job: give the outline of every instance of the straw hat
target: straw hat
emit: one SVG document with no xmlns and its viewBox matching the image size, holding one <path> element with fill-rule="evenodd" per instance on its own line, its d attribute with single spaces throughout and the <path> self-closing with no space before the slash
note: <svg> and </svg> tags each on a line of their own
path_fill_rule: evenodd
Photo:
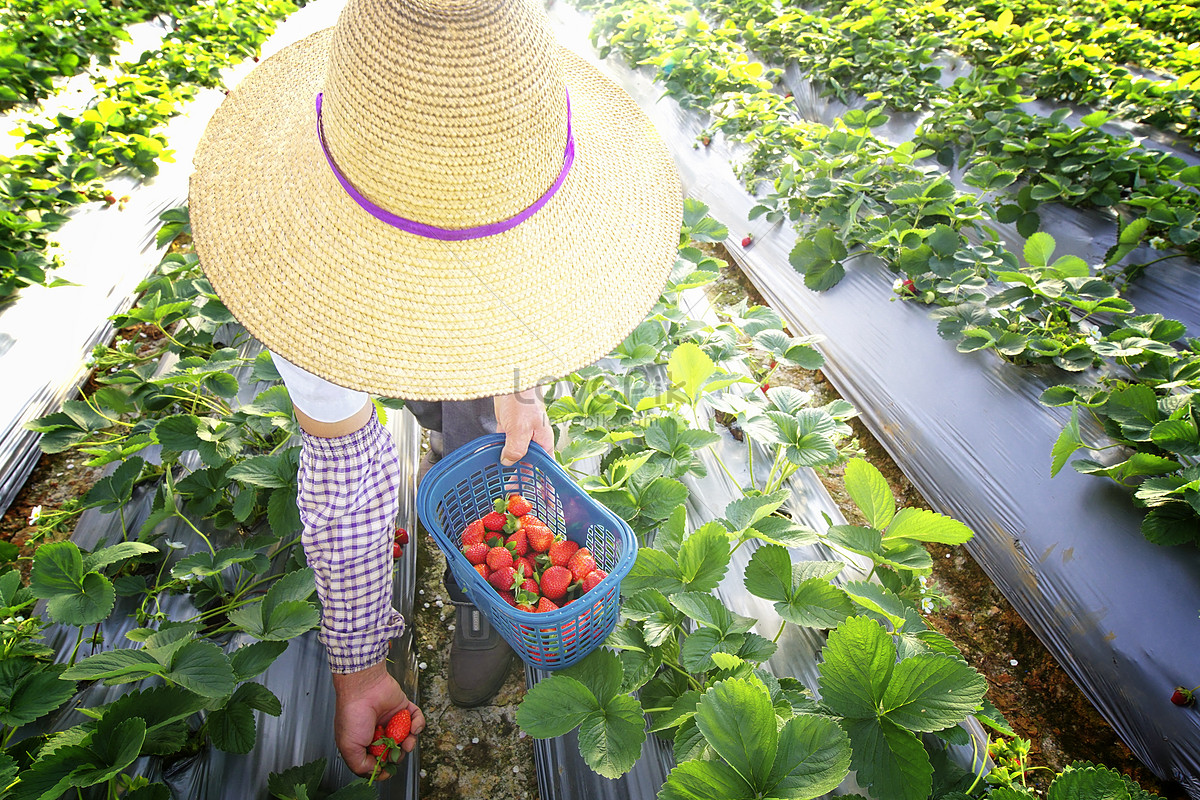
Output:
<svg viewBox="0 0 1200 800">
<path fill-rule="evenodd" d="M 677 252 L 682 190 L 672 160 L 647 118 L 624 91 L 581 59 L 557 45 L 537 0 L 350 0 L 334 27 L 302 40 L 259 64 L 227 98 L 210 122 L 197 152 L 189 199 L 195 243 L 207 276 L 234 316 L 265 345 L 293 363 L 336 383 L 376 394 L 426 400 L 463 399 L 511 392 L 551 380 L 605 355 L 639 323 L 658 297 Z M 323 138 L 318 136 L 318 93 Z"/>
</svg>

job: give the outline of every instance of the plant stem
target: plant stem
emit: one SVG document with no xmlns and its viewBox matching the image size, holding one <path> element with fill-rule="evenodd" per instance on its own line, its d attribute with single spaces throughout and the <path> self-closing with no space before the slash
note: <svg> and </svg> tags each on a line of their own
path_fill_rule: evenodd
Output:
<svg viewBox="0 0 1200 800">
<path fill-rule="evenodd" d="M 777 632 L 772 641 L 777 643 L 779 640 L 786 626 L 788 620 L 783 620 Z"/>
<path fill-rule="evenodd" d="M 68 666 L 74 666 L 77 653 L 81 645 L 83 637 L 83 626 L 77 626 L 77 639 L 72 651 L 68 662 Z"/>
</svg>

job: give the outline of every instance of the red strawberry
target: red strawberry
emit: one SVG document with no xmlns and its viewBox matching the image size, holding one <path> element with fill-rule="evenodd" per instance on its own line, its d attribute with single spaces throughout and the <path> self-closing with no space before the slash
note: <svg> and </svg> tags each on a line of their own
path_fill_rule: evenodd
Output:
<svg viewBox="0 0 1200 800">
<path fill-rule="evenodd" d="M 566 593 L 568 587 L 572 581 L 572 575 L 566 567 L 556 565 L 552 566 L 542 573 L 540 584 L 541 593 L 546 597 L 555 600 L 562 598 Z"/>
<path fill-rule="evenodd" d="M 403 545 L 399 541 L 395 541 L 393 545 L 393 558 L 398 559 L 402 557 L 403 551 Z"/>
<path fill-rule="evenodd" d="M 709 136 L 704 136 L 700 138 L 702 143 L 706 148 L 711 144 L 711 140 Z"/>
<path fill-rule="evenodd" d="M 472 565 L 484 564 L 491 547 L 481 542 L 463 548 L 463 554 Z"/>
<path fill-rule="evenodd" d="M 395 540 L 402 545 L 406 545 L 409 541 L 409 534 L 403 527 L 397 527 L 395 531 Z"/>
<path fill-rule="evenodd" d="M 571 557 L 568 562 L 567 566 L 576 580 L 581 581 L 590 573 L 597 569 L 596 563 L 588 548 L 584 547 L 577 550 Z"/>
<path fill-rule="evenodd" d="M 497 591 L 503 593 L 512 589 L 515 581 L 515 571 L 510 565 L 496 570 L 490 573 L 487 580 Z"/>
<path fill-rule="evenodd" d="M 377 725 L 375 729 L 371 744 L 368 747 L 368 751 L 372 756 L 381 757 L 387 752 L 387 745 L 380 741 L 385 736 L 385 728 L 381 725 Z"/>
<path fill-rule="evenodd" d="M 546 612 L 558 609 L 560 607 L 550 599 L 544 596 L 539 599 L 536 611 L 539 612 Z"/>
<path fill-rule="evenodd" d="M 747 235 L 742 239 L 741 244 L 744 249 L 750 246 L 752 242 L 752 235 Z"/>
<path fill-rule="evenodd" d="M 506 544 L 512 545 L 512 550 L 515 556 L 523 556 L 527 553 L 529 548 L 527 534 L 522 530 L 518 530 L 506 539 Z"/>
<path fill-rule="evenodd" d="M 554 540 L 553 534 L 546 526 L 533 526 L 525 525 L 522 529 L 525 533 L 530 548 L 536 552 L 540 553 L 548 551 Z"/>
<path fill-rule="evenodd" d="M 477 519 L 466 526 L 462 532 L 460 537 L 461 543 L 464 547 L 482 542 L 485 530 L 482 519 Z"/>
<path fill-rule="evenodd" d="M 485 563 L 475 565 L 475 569 L 486 582 L 489 575 L 490 575 L 490 571 Z"/>
<path fill-rule="evenodd" d="M 522 528 L 526 527 L 535 526 L 548 528 L 549 526 L 542 520 L 538 517 L 532 514 L 527 514 L 521 518 Z"/>
<path fill-rule="evenodd" d="M 533 613 L 537 611 L 536 607 L 528 603 L 517 601 L 514 607 L 522 611 Z"/>
<path fill-rule="evenodd" d="M 901 289 L 906 292 L 915 296 L 916 292 L 916 288 L 914 283 L 912 279 L 904 279 L 901 283 Z"/>
<path fill-rule="evenodd" d="M 552 564 L 556 566 L 566 566 L 571 557 L 579 548 L 578 544 L 570 540 L 560 540 L 553 543 L 548 551 L 550 558 Z"/>
<path fill-rule="evenodd" d="M 1186 689 L 1180 686 L 1175 688 L 1170 698 L 1172 703 L 1178 706 L 1184 707 L 1192 705 L 1195 701 L 1194 696 L 1194 691 Z"/>
<path fill-rule="evenodd" d="M 486 558 L 486 562 L 490 569 L 497 570 L 503 567 L 511 568 L 514 564 L 513 553 L 505 547 L 500 547 L 492 547 L 488 552 Z"/>
<path fill-rule="evenodd" d="M 506 514 L 493 511 L 483 516 L 482 521 L 484 528 L 489 531 L 502 531 L 508 519 Z"/>
<path fill-rule="evenodd" d="M 582 588 L 585 593 L 592 590 L 597 585 L 608 575 L 604 570 L 596 569 L 586 575 L 582 581 Z"/>
<path fill-rule="evenodd" d="M 537 571 L 533 562 L 528 555 L 519 557 L 514 560 L 514 568 L 522 569 L 524 577 L 534 577 Z"/>
<path fill-rule="evenodd" d="M 501 597 L 505 602 L 511 606 L 516 607 L 517 603 L 514 594 L 511 590 L 500 592 Z"/>
<path fill-rule="evenodd" d="M 410 733 L 411 729 L 411 712 L 407 709 L 402 709 L 393 716 L 386 725 L 385 732 L 386 736 L 392 739 L 398 745 L 406 739 Z"/>
<path fill-rule="evenodd" d="M 532 505 L 522 495 L 514 493 L 509 495 L 507 502 L 507 511 L 517 517 L 522 517 L 529 513 L 532 509 Z"/>
<path fill-rule="evenodd" d="M 530 592 L 536 594 L 540 592 L 540 584 L 533 578 L 529 577 L 524 579 L 520 586 L 520 590 Z"/>
<path fill-rule="evenodd" d="M 107 205 L 111 205 L 117 202 L 117 198 L 110 193 L 104 196 L 103 200 Z"/>
</svg>

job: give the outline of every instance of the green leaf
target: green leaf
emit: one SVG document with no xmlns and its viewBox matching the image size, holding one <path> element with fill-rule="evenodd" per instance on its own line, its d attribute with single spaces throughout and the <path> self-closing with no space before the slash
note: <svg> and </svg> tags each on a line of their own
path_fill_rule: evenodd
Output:
<svg viewBox="0 0 1200 800">
<path fill-rule="evenodd" d="M 86 555 L 83 559 L 83 571 L 88 572 L 102 568 L 116 562 L 133 557 L 158 552 L 157 548 L 146 543 L 133 541 L 134 542 L 121 542 Z"/>
<path fill-rule="evenodd" d="M 715 373 L 716 367 L 712 360 L 699 346 L 692 342 L 684 342 L 675 348 L 667 364 L 668 375 L 673 385 L 683 391 L 692 405 L 697 403 L 709 378 Z"/>
<path fill-rule="evenodd" d="M 578 736 L 580 751 L 589 767 L 603 777 L 615 779 L 629 771 L 637 761 L 646 735 L 645 728 L 646 724 L 642 709 L 637 700 L 627 695 L 617 695 L 608 700 L 602 711 L 588 716 L 581 725 Z"/>
<path fill-rule="evenodd" d="M 685 589 L 676 560 L 663 551 L 643 546 L 638 551 L 634 564 L 629 573 L 622 582 L 622 591 L 626 593 L 637 592 L 644 589 L 658 589 L 666 596 Z"/>
<path fill-rule="evenodd" d="M 527 692 L 518 709 L 517 724 L 530 736 L 543 739 L 562 736 L 579 726 L 591 715 L 599 711 L 600 705 L 592 692 L 578 680 L 559 673 L 540 681 Z"/>
<path fill-rule="evenodd" d="M 730 560 L 730 544 L 728 534 L 720 524 L 709 523 L 692 534 L 680 547 L 678 570 L 684 590 L 704 592 L 714 590 L 727 571 Z"/>
<path fill-rule="evenodd" d="M 192 640 L 179 649 L 172 660 L 171 669 L 165 674 L 166 678 L 202 696 L 213 698 L 223 697 L 232 693 L 236 684 L 236 680 L 228 657 L 214 644 L 205 640 Z"/>
<path fill-rule="evenodd" d="M 846 717 L 873 717 L 877 714 L 895 663 L 896 649 L 891 637 L 876 621 L 866 617 L 851 617 L 830 633 L 823 653 L 824 659 L 819 668 L 819 683 L 822 700 L 836 713 Z"/>
<path fill-rule="evenodd" d="M 752 800 L 758 796 L 742 777 L 723 761 L 686 760 L 674 767 L 657 795 L 657 800 Z"/>
<path fill-rule="evenodd" d="M 1057 776 L 1047 791 L 1047 800 L 1129 800 L 1130 794 L 1120 774 L 1104 767 L 1069 768 Z"/>
<path fill-rule="evenodd" d="M 908 608 L 900 597 L 880 584 L 867 581 L 853 581 L 846 583 L 843 587 L 845 591 L 855 602 L 872 611 L 885 617 L 897 630 L 904 627 Z"/>
<path fill-rule="evenodd" d="M 954 519 L 925 509 L 913 508 L 904 508 L 899 511 L 884 533 L 884 540 L 899 539 L 909 539 L 922 542 L 952 545 L 962 544 L 972 537 L 972 531 L 962 523 Z"/>
<path fill-rule="evenodd" d="M 145 463 L 140 457 L 132 457 L 118 466 L 111 474 L 102 478 L 89 490 L 84 499 L 85 507 L 99 507 L 105 513 L 113 512 L 130 502 L 134 485 L 141 473 Z"/>
<path fill-rule="evenodd" d="M 1056 476 L 1073 453 L 1086 446 L 1081 437 L 1077 408 L 1072 407 L 1070 419 L 1057 438 L 1052 450 L 1051 478 Z"/>
<path fill-rule="evenodd" d="M 711 688 L 700 698 L 695 717 L 698 727 L 710 745 L 748 783 L 756 790 L 765 785 L 775 758 L 778 740 L 775 715 L 769 694 L 761 682 L 754 683 L 746 680 L 724 680 Z"/>
<path fill-rule="evenodd" d="M 704 626 L 715 629 L 722 634 L 747 632 L 753 627 L 757 620 L 732 613 L 716 596 L 708 592 L 680 592 L 672 595 L 668 600 L 674 607 L 690 618 Z"/>
<path fill-rule="evenodd" d="M 886 481 L 878 469 L 865 460 L 856 458 L 849 461 L 845 468 L 845 486 L 848 494 L 862 512 L 871 527 L 881 530 L 887 527 L 895 514 L 896 501 Z"/>
<path fill-rule="evenodd" d="M 125 649 L 117 649 L 100 653 L 86 658 L 65 670 L 61 676 L 68 680 L 83 680 L 102 679 L 110 685 L 141 679 L 150 675 L 163 675 L 166 670 L 153 656 L 143 650 Z"/>
<path fill-rule="evenodd" d="M 76 687 L 74 683 L 60 678 L 66 667 L 59 665 L 45 665 L 32 659 L 9 657 L 0 661 L 0 724 L 14 728 L 34 721 L 58 708 L 75 694 Z"/>
<path fill-rule="evenodd" d="M 929 653 L 904 659 L 896 665 L 882 700 L 882 709 L 889 720 L 911 731 L 926 732 L 938 731 L 959 724 L 976 709 L 983 698 L 987 687 L 983 676 L 959 659 L 939 654 Z"/>
<path fill-rule="evenodd" d="M 253 682 L 242 684 L 221 708 L 214 710 L 209 717 L 209 730 L 214 746 L 227 752 L 245 754 L 254 748 L 257 733 L 254 713 L 256 709 L 275 716 L 281 713 L 281 705 L 277 697 L 264 686 Z"/>
<path fill-rule="evenodd" d="M 262 488 L 281 488 L 295 484 L 296 478 L 294 467 L 287 452 L 277 454 L 254 456 L 246 459 L 229 468 L 227 475 L 231 479 Z"/>
<path fill-rule="evenodd" d="M 230 654 L 230 661 L 236 680 L 241 681 L 249 680 L 265 671 L 288 647 L 288 641 L 258 641 L 238 648 Z"/>
<path fill-rule="evenodd" d="M 54 621 L 70 626 L 83 626 L 96 624 L 107 618 L 115 603 L 115 589 L 107 578 L 96 572 L 83 573 L 83 559 L 78 547 L 70 542 L 54 542 L 40 546 L 34 555 L 30 586 L 34 595 L 47 600 L 47 612 Z"/>
<path fill-rule="evenodd" d="M 155 440 L 168 450 L 178 452 L 183 452 L 199 448 L 203 442 L 198 434 L 201 424 L 199 417 L 192 415 L 176 415 L 160 419 L 155 426 L 153 434 Z"/>
<path fill-rule="evenodd" d="M 764 796 L 807 800 L 824 795 L 840 785 L 848 773 L 851 761 L 851 749 L 847 736 L 834 720 L 816 715 L 798 714 L 786 722 L 779 731 L 777 754 L 764 790 Z"/>
<path fill-rule="evenodd" d="M 732 501 L 726 506 L 725 515 L 735 531 L 741 531 L 751 527 L 777 510 L 789 498 L 788 490 L 781 490 L 768 495 L 759 495 L 738 498 Z"/>
<path fill-rule="evenodd" d="M 871 796 L 890 800 L 927 800 L 932 788 L 932 767 L 921 741 L 912 733 L 903 729 L 886 719 L 846 719 L 845 724 L 852 746 L 851 768 L 857 771 L 859 782 L 871 788 Z"/>
<path fill-rule="evenodd" d="M 755 550 L 747 563 L 744 574 L 744 585 L 751 594 L 771 601 L 788 601 L 793 589 L 791 556 L 785 548 L 777 545 L 764 545 Z"/>
</svg>

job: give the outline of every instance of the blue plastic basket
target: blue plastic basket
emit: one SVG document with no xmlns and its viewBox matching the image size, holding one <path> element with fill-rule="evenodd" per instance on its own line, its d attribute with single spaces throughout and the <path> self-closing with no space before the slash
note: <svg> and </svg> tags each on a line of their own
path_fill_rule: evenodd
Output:
<svg viewBox="0 0 1200 800">
<path fill-rule="evenodd" d="M 423 478 L 416 497 L 420 519 L 445 554 L 452 573 L 470 599 L 527 664 L 545 670 L 562 669 L 580 660 L 602 643 L 618 622 L 620 582 L 632 568 L 638 549 L 636 536 L 627 524 L 581 489 L 544 449 L 532 442 L 526 457 L 510 468 L 499 463 L 505 436 L 496 433 L 476 439 L 442 458 Z M 477 572 L 460 550 L 460 531 L 470 522 L 493 510 L 493 500 L 520 492 L 533 506 L 532 511 L 556 533 L 589 548 L 598 567 L 609 574 L 593 590 L 558 610 L 540 613 L 521 611 L 508 604 Z"/>
</svg>

